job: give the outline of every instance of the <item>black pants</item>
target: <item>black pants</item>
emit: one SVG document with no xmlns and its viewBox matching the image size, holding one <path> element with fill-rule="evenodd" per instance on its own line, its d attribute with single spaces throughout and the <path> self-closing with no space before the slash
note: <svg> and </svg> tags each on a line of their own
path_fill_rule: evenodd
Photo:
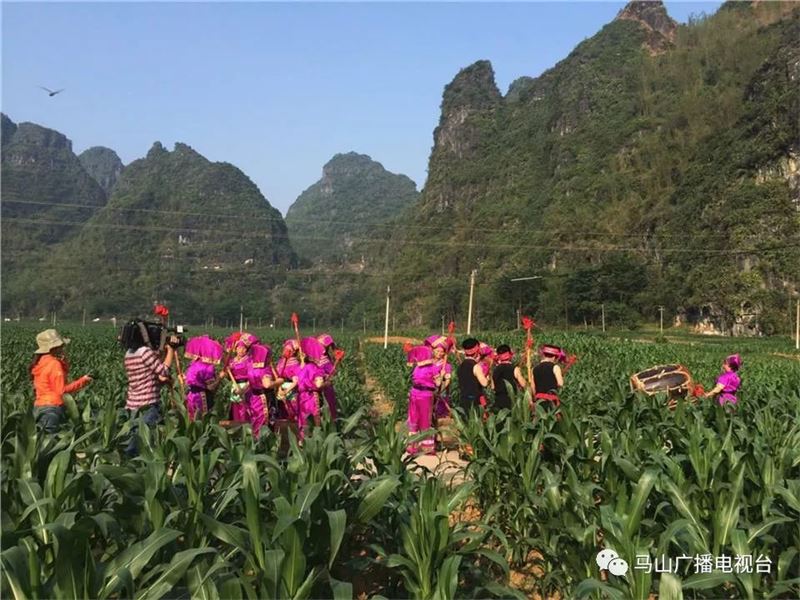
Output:
<svg viewBox="0 0 800 600">
<path fill-rule="evenodd" d="M 37 427 L 42 431 L 49 434 L 56 433 L 61 427 L 65 419 L 66 411 L 63 405 L 57 406 L 43 406 L 34 408 L 34 414 L 36 421 Z"/>
<path fill-rule="evenodd" d="M 147 425 L 151 428 L 160 422 L 161 416 L 160 401 L 140 408 L 136 410 L 129 411 L 131 420 L 137 420 L 140 414 Z M 130 432 L 130 439 L 125 452 L 130 457 L 138 456 L 139 452 L 138 447 L 138 424 L 134 424 Z"/>
</svg>

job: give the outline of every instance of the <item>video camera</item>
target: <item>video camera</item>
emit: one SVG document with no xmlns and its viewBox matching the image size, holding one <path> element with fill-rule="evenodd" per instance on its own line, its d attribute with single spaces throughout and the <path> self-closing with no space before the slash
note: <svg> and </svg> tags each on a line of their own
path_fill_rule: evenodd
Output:
<svg viewBox="0 0 800 600">
<path fill-rule="evenodd" d="M 167 327 L 161 323 L 146 321 L 139 319 L 132 319 L 123 326 L 122 331 L 118 339 L 125 348 L 134 349 L 145 345 L 157 351 L 163 350 L 166 345 L 176 348 L 183 347 L 186 342 L 185 334 L 188 329 L 181 325 L 173 327 Z"/>
</svg>

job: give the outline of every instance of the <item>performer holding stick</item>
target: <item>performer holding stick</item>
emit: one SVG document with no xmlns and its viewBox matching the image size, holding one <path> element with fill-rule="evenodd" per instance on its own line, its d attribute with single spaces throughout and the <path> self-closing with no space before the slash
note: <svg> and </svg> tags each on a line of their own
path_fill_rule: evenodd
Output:
<svg viewBox="0 0 800 600">
<path fill-rule="evenodd" d="M 215 365 L 219 363 L 223 355 L 223 348 L 219 343 L 207 336 L 200 336 L 189 340 L 186 345 L 184 354 L 191 362 L 185 373 L 185 382 L 188 387 L 188 391 L 185 395 L 186 405 L 190 420 L 195 420 L 197 416 L 205 414 L 212 406 L 212 395 L 219 381 L 215 373 Z"/>
</svg>

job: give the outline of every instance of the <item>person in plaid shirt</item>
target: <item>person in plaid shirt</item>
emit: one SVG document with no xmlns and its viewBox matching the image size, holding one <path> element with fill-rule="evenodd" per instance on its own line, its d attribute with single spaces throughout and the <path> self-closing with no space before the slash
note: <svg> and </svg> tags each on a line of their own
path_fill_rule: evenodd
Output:
<svg viewBox="0 0 800 600">
<path fill-rule="evenodd" d="M 141 415 L 146 424 L 151 427 L 161 420 L 160 401 L 160 386 L 169 381 L 170 367 L 174 357 L 174 349 L 169 345 L 165 345 L 166 355 L 162 363 L 157 353 L 146 343 L 144 336 L 140 334 L 133 335 L 127 346 L 124 362 L 128 381 L 126 408 L 129 412 L 131 420 L 135 420 Z M 132 457 L 138 456 L 137 434 L 138 426 L 134 425 L 131 430 L 131 437 L 125 453 Z"/>
</svg>

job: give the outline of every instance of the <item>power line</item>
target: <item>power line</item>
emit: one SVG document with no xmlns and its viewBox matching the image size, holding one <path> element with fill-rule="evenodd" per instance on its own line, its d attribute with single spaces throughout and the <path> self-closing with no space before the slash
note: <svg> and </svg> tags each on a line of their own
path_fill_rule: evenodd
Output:
<svg viewBox="0 0 800 600">
<path fill-rule="evenodd" d="M 264 221 L 278 223 L 285 223 L 285 219 L 281 217 L 270 217 L 262 214 L 220 213 L 215 213 L 132 207 L 117 207 L 109 205 L 95 205 L 25 200 L 3 198 L 2 202 L 15 204 L 85 209 L 96 211 L 100 210 L 122 212 L 138 212 L 159 215 L 164 215 L 168 217 L 181 216 L 199 217 L 219 219 L 228 219 L 240 222 Z M 569 235 L 620 238 L 682 238 L 684 234 L 650 233 L 618 233 L 599 231 L 579 231 L 570 229 L 561 231 L 555 230 L 548 230 L 548 236 Z M 476 228 L 472 225 L 434 225 L 412 224 L 405 223 L 399 226 L 403 229 L 418 230 L 448 231 L 459 230 L 471 231 Z M 314 225 L 353 225 L 353 220 L 339 220 L 329 219 L 314 221 Z M 508 233 L 508 228 L 489 228 L 481 227 L 480 231 L 488 233 Z M 729 238 L 729 234 L 714 232 L 704 232 L 703 236 L 724 239 Z M 398 223 L 388 222 L 380 222 L 369 225 L 372 227 L 398 227 Z M 176 229 L 189 230 L 177 226 Z"/>
<path fill-rule="evenodd" d="M 244 238 L 259 239 L 270 237 L 277 237 L 277 241 L 288 240 L 288 236 L 272 236 L 270 232 L 256 233 L 210 228 L 198 228 L 125 225 L 120 224 L 54 220 L 30 219 L 18 217 L 6 217 L 4 221 L 46 226 L 61 225 L 81 225 L 87 227 L 138 231 L 184 233 L 189 232 L 203 234 L 230 234 L 230 240 L 236 240 Z M 485 242 L 474 242 L 450 240 L 409 240 L 403 239 L 395 243 L 443 247 L 464 247 L 542 250 L 570 252 L 641 252 L 644 248 L 636 246 L 591 246 L 532 244 Z M 800 240 L 797 244 L 782 244 L 769 248 L 759 249 L 729 248 L 725 249 L 689 248 L 685 246 L 668 248 L 658 247 L 658 251 L 664 253 L 681 253 L 723 255 L 737 254 L 750 255 L 768 254 L 778 250 L 800 248 Z M 318 241 L 339 240 L 334 236 L 310 236 L 294 235 L 291 239 Z M 389 241 L 385 238 L 350 238 L 350 242 L 383 244 Z"/>
</svg>

